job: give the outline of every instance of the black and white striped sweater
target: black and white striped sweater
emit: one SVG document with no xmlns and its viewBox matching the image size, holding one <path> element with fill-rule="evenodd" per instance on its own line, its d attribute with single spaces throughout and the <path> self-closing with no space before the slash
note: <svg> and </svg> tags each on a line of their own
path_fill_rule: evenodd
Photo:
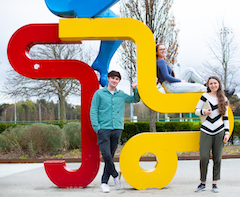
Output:
<svg viewBox="0 0 240 197">
<path fill-rule="evenodd" d="M 228 106 L 226 106 L 227 109 L 225 114 L 222 117 L 220 114 L 218 108 L 218 98 L 213 97 L 211 96 L 207 93 L 203 93 L 203 94 L 198 103 L 196 107 L 195 114 L 199 116 L 201 115 L 205 115 L 203 113 L 203 107 L 206 101 L 208 100 L 208 101 L 211 106 L 211 113 L 202 123 L 200 130 L 210 135 L 215 135 L 223 130 L 225 130 L 225 134 L 229 134 L 229 130 L 228 111 Z M 226 100 L 227 102 L 227 97 Z"/>
</svg>

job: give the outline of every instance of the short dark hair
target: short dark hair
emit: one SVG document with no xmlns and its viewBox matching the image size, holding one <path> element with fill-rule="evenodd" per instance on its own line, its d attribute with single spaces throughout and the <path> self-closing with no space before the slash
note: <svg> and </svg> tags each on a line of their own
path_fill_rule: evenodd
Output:
<svg viewBox="0 0 240 197">
<path fill-rule="evenodd" d="M 111 71 L 108 73 L 108 77 L 115 77 L 115 76 L 119 77 L 120 81 L 121 79 L 121 74 L 117 71 L 111 70 L 113 71 Z"/>
</svg>

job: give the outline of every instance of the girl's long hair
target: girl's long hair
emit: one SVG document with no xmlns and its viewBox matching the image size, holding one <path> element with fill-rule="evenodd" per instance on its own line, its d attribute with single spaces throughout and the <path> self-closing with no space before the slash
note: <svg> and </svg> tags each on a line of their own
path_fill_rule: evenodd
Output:
<svg viewBox="0 0 240 197">
<path fill-rule="evenodd" d="M 156 56 L 157 60 L 158 58 L 157 52 L 160 45 L 166 46 L 162 43 L 158 43 L 157 45 L 156 43 Z"/>
<path fill-rule="evenodd" d="M 220 114 L 223 115 L 225 114 L 227 109 L 226 108 L 227 104 L 228 106 L 228 102 L 226 102 L 225 97 L 226 99 L 224 92 L 223 92 L 221 83 L 218 77 L 214 76 L 213 76 L 209 77 L 209 78 L 207 82 L 207 92 L 211 92 L 210 88 L 209 87 L 209 81 L 210 79 L 214 79 L 218 81 L 219 85 L 219 87 L 217 91 L 218 105 L 218 109 Z"/>
</svg>

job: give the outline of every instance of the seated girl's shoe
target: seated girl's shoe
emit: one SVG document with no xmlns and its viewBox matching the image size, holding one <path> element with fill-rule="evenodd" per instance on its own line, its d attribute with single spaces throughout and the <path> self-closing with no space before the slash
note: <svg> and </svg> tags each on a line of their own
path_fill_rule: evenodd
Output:
<svg viewBox="0 0 240 197">
<path fill-rule="evenodd" d="M 235 88 L 234 88 L 230 90 L 224 90 L 225 95 L 228 99 L 234 94 L 235 90 Z"/>
</svg>

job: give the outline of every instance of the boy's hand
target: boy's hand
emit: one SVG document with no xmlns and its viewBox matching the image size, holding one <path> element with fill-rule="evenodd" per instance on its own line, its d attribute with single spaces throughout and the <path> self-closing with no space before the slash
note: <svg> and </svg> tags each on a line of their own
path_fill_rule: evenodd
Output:
<svg viewBox="0 0 240 197">
<path fill-rule="evenodd" d="M 132 87 L 134 90 L 137 86 L 137 83 L 132 83 Z"/>
</svg>

